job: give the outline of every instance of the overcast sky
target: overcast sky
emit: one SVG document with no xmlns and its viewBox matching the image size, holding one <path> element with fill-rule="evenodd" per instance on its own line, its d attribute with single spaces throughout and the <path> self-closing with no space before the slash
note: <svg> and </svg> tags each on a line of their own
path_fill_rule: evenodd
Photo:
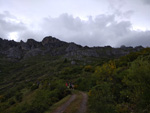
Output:
<svg viewBox="0 0 150 113">
<path fill-rule="evenodd" d="M 118 47 L 122 45 L 131 46 L 137 46 L 141 45 L 147 47 L 145 46 L 150 46 L 150 0 L 0 0 L 0 38 L 18 41 L 22 40 L 25 41 L 30 38 L 40 41 L 46 36 L 52 36 L 64 41 L 70 42 L 74 42 L 83 46 L 87 45 L 90 46 L 105 46 L 109 45 L 114 47 Z"/>
</svg>

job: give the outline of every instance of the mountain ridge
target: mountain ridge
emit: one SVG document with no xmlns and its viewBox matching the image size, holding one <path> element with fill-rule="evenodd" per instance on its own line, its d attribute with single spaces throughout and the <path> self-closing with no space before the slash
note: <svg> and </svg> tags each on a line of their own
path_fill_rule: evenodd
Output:
<svg viewBox="0 0 150 113">
<path fill-rule="evenodd" d="M 15 59 L 18 60 L 23 59 L 34 56 L 41 55 L 59 56 L 63 56 L 66 58 L 71 58 L 73 57 L 77 59 L 80 59 L 84 57 L 96 57 L 98 58 L 111 57 L 115 58 L 129 54 L 131 52 L 135 52 L 140 50 L 144 48 L 142 46 L 138 46 L 134 48 L 132 47 L 127 47 L 123 46 L 119 48 L 114 48 L 110 46 L 100 47 L 90 47 L 86 46 L 84 47 L 75 43 L 71 42 L 65 42 L 60 40 L 56 38 L 51 36 L 48 36 L 44 38 L 43 39 L 41 42 L 39 42 L 33 39 L 29 39 L 25 42 L 21 41 L 20 42 L 16 42 L 12 40 L 8 40 L 4 39 L 4 40 L 0 38 L 0 55 L 11 59 Z"/>
</svg>

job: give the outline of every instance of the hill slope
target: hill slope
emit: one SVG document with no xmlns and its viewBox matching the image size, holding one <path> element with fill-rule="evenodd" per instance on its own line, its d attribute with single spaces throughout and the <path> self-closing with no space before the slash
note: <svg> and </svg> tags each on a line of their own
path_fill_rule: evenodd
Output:
<svg viewBox="0 0 150 113">
<path fill-rule="evenodd" d="M 71 82 L 75 85 L 78 90 L 89 91 L 89 99 L 90 109 L 94 112 L 99 112 L 100 108 L 104 112 L 108 110 L 122 112 L 120 113 L 136 111 L 149 110 L 148 106 L 150 101 L 149 96 L 146 92 L 150 92 L 149 89 L 149 58 L 150 52 L 149 48 L 147 48 L 140 50 L 143 47 L 138 47 L 134 48 L 130 47 L 117 48 L 105 47 L 92 47 L 94 48 L 84 47 L 71 43 L 63 42 L 55 38 L 51 37 L 45 37 L 42 42 L 37 42 L 31 39 L 26 42 L 17 42 L 5 40 L 0 39 L 0 112 L 5 113 L 30 113 L 28 112 L 36 113 L 40 113 L 44 112 L 49 109 L 52 105 L 71 93 L 66 87 L 65 84 L 67 82 Z M 130 52 L 132 53 L 125 56 L 121 56 Z M 140 84 L 137 83 L 140 79 Z M 139 51 L 137 52 L 132 52 L 133 51 Z M 101 107 L 98 105 L 102 105 Z M 146 77 L 143 79 L 141 78 Z"/>
</svg>

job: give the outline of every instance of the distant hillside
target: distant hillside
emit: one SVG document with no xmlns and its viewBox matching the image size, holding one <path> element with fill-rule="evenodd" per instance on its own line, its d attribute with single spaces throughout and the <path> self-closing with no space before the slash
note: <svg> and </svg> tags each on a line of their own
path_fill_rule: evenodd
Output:
<svg viewBox="0 0 150 113">
<path fill-rule="evenodd" d="M 74 43 L 70 43 L 64 42 L 52 37 L 45 37 L 42 42 L 38 42 L 32 39 L 28 39 L 27 42 L 19 42 L 4 40 L 0 39 L 0 113 L 43 113 L 52 108 L 55 104 L 65 97 L 71 94 L 73 90 L 67 89 L 65 82 L 71 82 L 76 86 L 76 90 L 87 91 L 88 93 L 88 101 L 89 111 L 97 113 L 101 110 L 104 113 L 108 112 L 117 113 L 142 113 L 143 110 L 146 113 L 150 111 L 149 106 L 150 101 L 149 97 L 150 93 L 149 83 L 150 77 L 149 78 L 150 68 L 150 48 L 144 48 L 140 46 L 135 48 L 129 47 L 113 48 L 109 46 L 105 47 L 83 47 Z"/>
<path fill-rule="evenodd" d="M 83 57 L 87 57 L 106 58 L 117 58 L 128 54 L 131 52 L 135 52 L 140 50 L 144 47 L 140 46 L 134 48 L 132 47 L 113 48 L 109 46 L 101 47 L 83 47 L 74 43 L 68 43 L 55 38 L 50 36 L 47 36 L 49 37 L 45 37 L 41 42 L 38 42 L 33 39 L 28 39 L 27 42 L 22 42 L 24 41 L 18 42 L 17 42 L 10 40 L 11 41 L 3 39 L 0 38 L 0 56 L 3 56 L 11 59 L 15 59 L 18 60 L 27 58 L 32 56 L 43 55 L 58 56 L 62 56 L 66 58 L 74 58 L 80 60 L 85 58 Z"/>
</svg>

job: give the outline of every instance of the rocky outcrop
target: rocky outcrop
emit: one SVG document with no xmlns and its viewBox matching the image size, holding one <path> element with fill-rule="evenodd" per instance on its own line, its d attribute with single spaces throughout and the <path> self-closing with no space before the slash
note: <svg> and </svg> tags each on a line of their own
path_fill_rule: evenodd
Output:
<svg viewBox="0 0 150 113">
<path fill-rule="evenodd" d="M 61 47 L 62 46 L 67 43 L 62 41 L 61 41 L 53 37 L 49 36 L 47 37 L 45 37 L 42 41 L 42 45 L 47 48 Z"/>
<path fill-rule="evenodd" d="M 26 53 L 24 56 L 24 58 L 26 58 L 39 55 L 44 55 L 43 51 L 41 49 L 37 48 L 35 49 L 33 49 L 27 52 Z"/>
<path fill-rule="evenodd" d="M 4 40 L 0 38 L 0 51 L 4 51 L 7 50 L 12 47 L 17 47 L 18 45 L 18 43 L 12 40 L 9 41 L 5 39 Z"/>
<path fill-rule="evenodd" d="M 37 48 L 39 48 L 43 45 L 39 42 L 38 42 L 33 39 L 28 39 L 26 44 L 30 47 L 31 50 Z"/>
<path fill-rule="evenodd" d="M 22 41 L 21 40 L 20 45 L 21 49 L 24 51 L 29 51 L 30 50 L 30 46 L 26 43 Z"/>
<path fill-rule="evenodd" d="M 123 46 L 120 48 L 112 48 L 111 46 L 101 47 L 92 47 L 92 48 L 85 46 L 87 47 L 83 47 L 74 43 L 69 43 L 61 41 L 60 40 L 50 36 L 47 36 L 49 37 L 45 37 L 41 42 L 38 42 L 33 39 L 28 39 L 27 42 L 22 42 L 24 41 L 17 42 L 10 40 L 4 40 L 0 38 L 0 55 L 6 56 L 7 58 L 16 59 L 20 59 L 27 58 L 33 56 L 41 55 L 45 55 L 47 54 L 53 56 L 63 56 L 67 58 L 75 58 L 80 59 L 86 57 L 101 57 L 99 58 L 106 57 L 119 57 L 130 53 L 131 52 L 139 51 L 140 50 L 144 48 L 142 46 L 134 47 L 136 48 L 131 47 L 127 47 Z"/>
<path fill-rule="evenodd" d="M 67 52 L 71 52 L 79 50 L 79 49 L 83 47 L 74 43 L 70 43 L 66 49 L 65 51 Z"/>
<path fill-rule="evenodd" d="M 61 41 L 53 37 L 49 36 L 47 37 L 45 37 L 42 41 L 42 45 L 44 46 L 52 44 L 55 44 L 60 42 Z"/>
<path fill-rule="evenodd" d="M 8 51 L 5 52 L 6 56 L 9 58 L 21 59 L 23 57 L 23 53 L 21 49 L 17 47 L 11 47 L 13 48 L 9 48 Z"/>
</svg>

